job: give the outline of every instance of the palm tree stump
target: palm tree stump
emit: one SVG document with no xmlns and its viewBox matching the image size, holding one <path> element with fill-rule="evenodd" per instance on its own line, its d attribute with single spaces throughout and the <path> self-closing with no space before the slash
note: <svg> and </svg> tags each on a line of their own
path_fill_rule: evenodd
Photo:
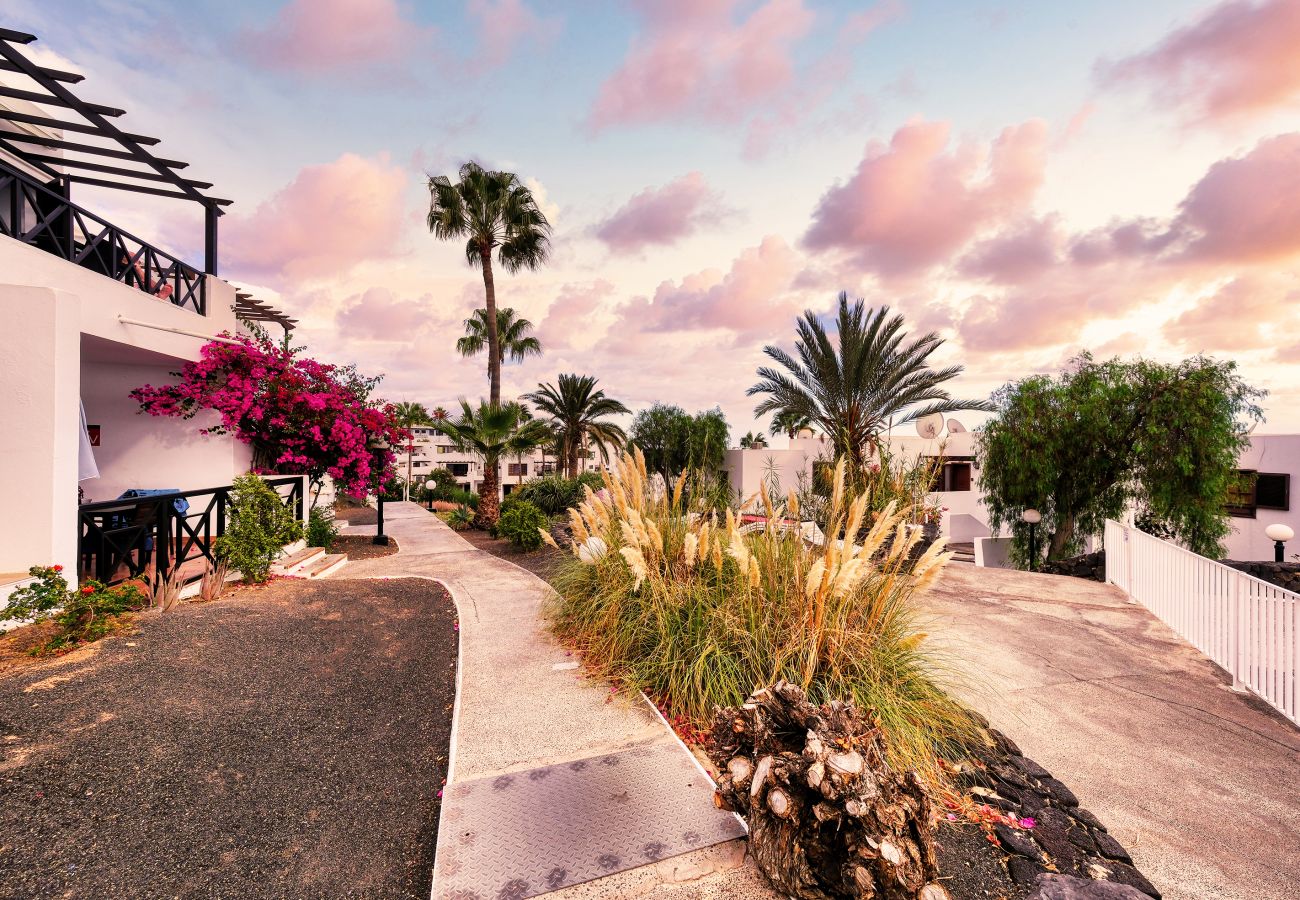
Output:
<svg viewBox="0 0 1300 900">
<path fill-rule="evenodd" d="M 822 707 L 812 705 L 798 686 L 782 682 L 754 693 L 742 707 L 719 710 L 712 727 L 710 757 L 722 774 L 715 795 L 716 806 L 743 814 L 749 826 L 749 846 L 756 863 L 775 888 L 787 896 L 812 900 L 846 897 L 859 898 L 942 900 L 950 895 L 938 884 L 933 839 L 935 820 L 932 806 L 915 773 L 896 774 L 885 760 L 882 732 L 873 718 L 837 701 Z"/>
</svg>

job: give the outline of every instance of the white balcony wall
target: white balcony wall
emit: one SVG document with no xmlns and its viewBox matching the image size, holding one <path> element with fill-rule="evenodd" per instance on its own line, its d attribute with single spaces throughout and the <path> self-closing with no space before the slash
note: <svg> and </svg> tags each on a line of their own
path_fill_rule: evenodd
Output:
<svg viewBox="0 0 1300 900">
<path fill-rule="evenodd" d="M 1265 528 L 1274 523 L 1286 524 L 1300 537 L 1300 435 L 1257 435 L 1252 437 L 1250 445 L 1239 458 L 1238 467 L 1265 473 L 1289 474 L 1291 486 L 1289 510 L 1258 509 L 1255 518 L 1229 518 L 1234 531 L 1225 541 L 1226 558 L 1237 560 L 1272 560 L 1274 556 L 1274 543 L 1265 535 Z M 1295 562 L 1294 554 L 1300 553 L 1300 538 L 1288 546 L 1286 554 L 1287 561 Z"/>
</svg>

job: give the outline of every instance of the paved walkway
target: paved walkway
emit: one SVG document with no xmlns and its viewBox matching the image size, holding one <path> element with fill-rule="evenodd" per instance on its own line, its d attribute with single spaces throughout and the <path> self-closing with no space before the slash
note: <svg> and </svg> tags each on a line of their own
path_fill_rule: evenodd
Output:
<svg viewBox="0 0 1300 900">
<path fill-rule="evenodd" d="M 535 792 L 519 800 L 517 817 L 509 823 L 519 843 L 537 847 L 537 835 L 555 835 L 554 843 L 572 848 L 583 842 L 558 833 L 557 824 L 619 839 L 627 822 L 651 817 L 626 815 L 629 807 L 645 810 L 651 793 L 671 799 L 670 813 L 695 825 L 636 845 L 642 862 L 667 853 L 661 861 L 629 868 L 627 854 L 608 853 L 621 859 L 617 873 L 552 893 L 555 898 L 640 896 L 723 897 L 772 896 L 752 866 L 744 864 L 744 847 L 735 825 L 720 844 L 719 815 L 711 804 L 711 786 L 657 715 L 644 705 L 610 697 L 607 686 L 579 676 L 566 652 L 545 632 L 539 611 L 550 589 L 532 574 L 472 546 L 416 503 L 386 503 L 386 530 L 396 538 L 401 551 L 396 555 L 350 563 L 347 577 L 428 575 L 446 584 L 459 606 L 462 650 L 460 698 L 434 876 L 434 899 L 450 895 L 464 874 L 465 861 L 500 855 L 476 853 L 472 842 L 485 838 L 476 832 L 487 827 L 485 800 L 499 784 Z M 576 771 L 601 771 L 610 757 L 626 762 L 627 784 L 584 802 L 581 822 L 566 821 L 563 810 L 539 808 L 538 803 L 556 802 L 556 790 L 546 796 L 538 786 L 555 786 Z M 534 878 L 528 886 L 505 884 L 501 896 L 526 897 L 540 890 Z M 639 762 L 671 758 L 678 764 L 672 772 Z M 682 836 L 699 839 L 701 849 L 680 854 Z M 373 525 L 344 529 L 348 533 L 373 533 Z M 552 872 L 557 887 L 575 875 Z"/>
<path fill-rule="evenodd" d="M 950 566 L 928 599 L 929 611 L 940 617 L 930 635 L 949 644 L 957 666 L 980 679 L 961 692 L 1030 755 L 1064 781 L 1131 852 L 1138 866 L 1168 898 L 1263 900 L 1296 897 L 1300 882 L 1300 731 L 1254 698 L 1232 692 L 1226 675 L 1115 587 L 1076 579 L 956 565 Z"/>
</svg>

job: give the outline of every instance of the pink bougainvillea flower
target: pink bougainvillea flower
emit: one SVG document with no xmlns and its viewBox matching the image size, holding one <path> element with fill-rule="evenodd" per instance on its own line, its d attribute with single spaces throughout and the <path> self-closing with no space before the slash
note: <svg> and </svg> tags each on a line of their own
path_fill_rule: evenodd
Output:
<svg viewBox="0 0 1300 900">
<path fill-rule="evenodd" d="M 1028 829 L 1034 828 L 1036 824 L 1036 820 L 1031 817 L 1025 817 L 1020 819 L 1019 824 L 1021 828 Z"/>
<path fill-rule="evenodd" d="M 958 816 L 953 813 L 946 814 L 947 821 L 954 822 L 958 820 Z"/>
</svg>

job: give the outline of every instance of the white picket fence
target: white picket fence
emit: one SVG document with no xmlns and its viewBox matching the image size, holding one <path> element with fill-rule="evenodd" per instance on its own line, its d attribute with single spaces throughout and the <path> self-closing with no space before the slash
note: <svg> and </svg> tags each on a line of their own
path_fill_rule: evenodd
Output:
<svg viewBox="0 0 1300 900">
<path fill-rule="evenodd" d="M 1106 575 L 1109 582 L 1116 584 L 1233 677 L 1235 687 L 1250 689 L 1293 721 L 1300 725 L 1300 594 L 1288 591 L 1110 519 L 1105 526 Z"/>
</svg>

